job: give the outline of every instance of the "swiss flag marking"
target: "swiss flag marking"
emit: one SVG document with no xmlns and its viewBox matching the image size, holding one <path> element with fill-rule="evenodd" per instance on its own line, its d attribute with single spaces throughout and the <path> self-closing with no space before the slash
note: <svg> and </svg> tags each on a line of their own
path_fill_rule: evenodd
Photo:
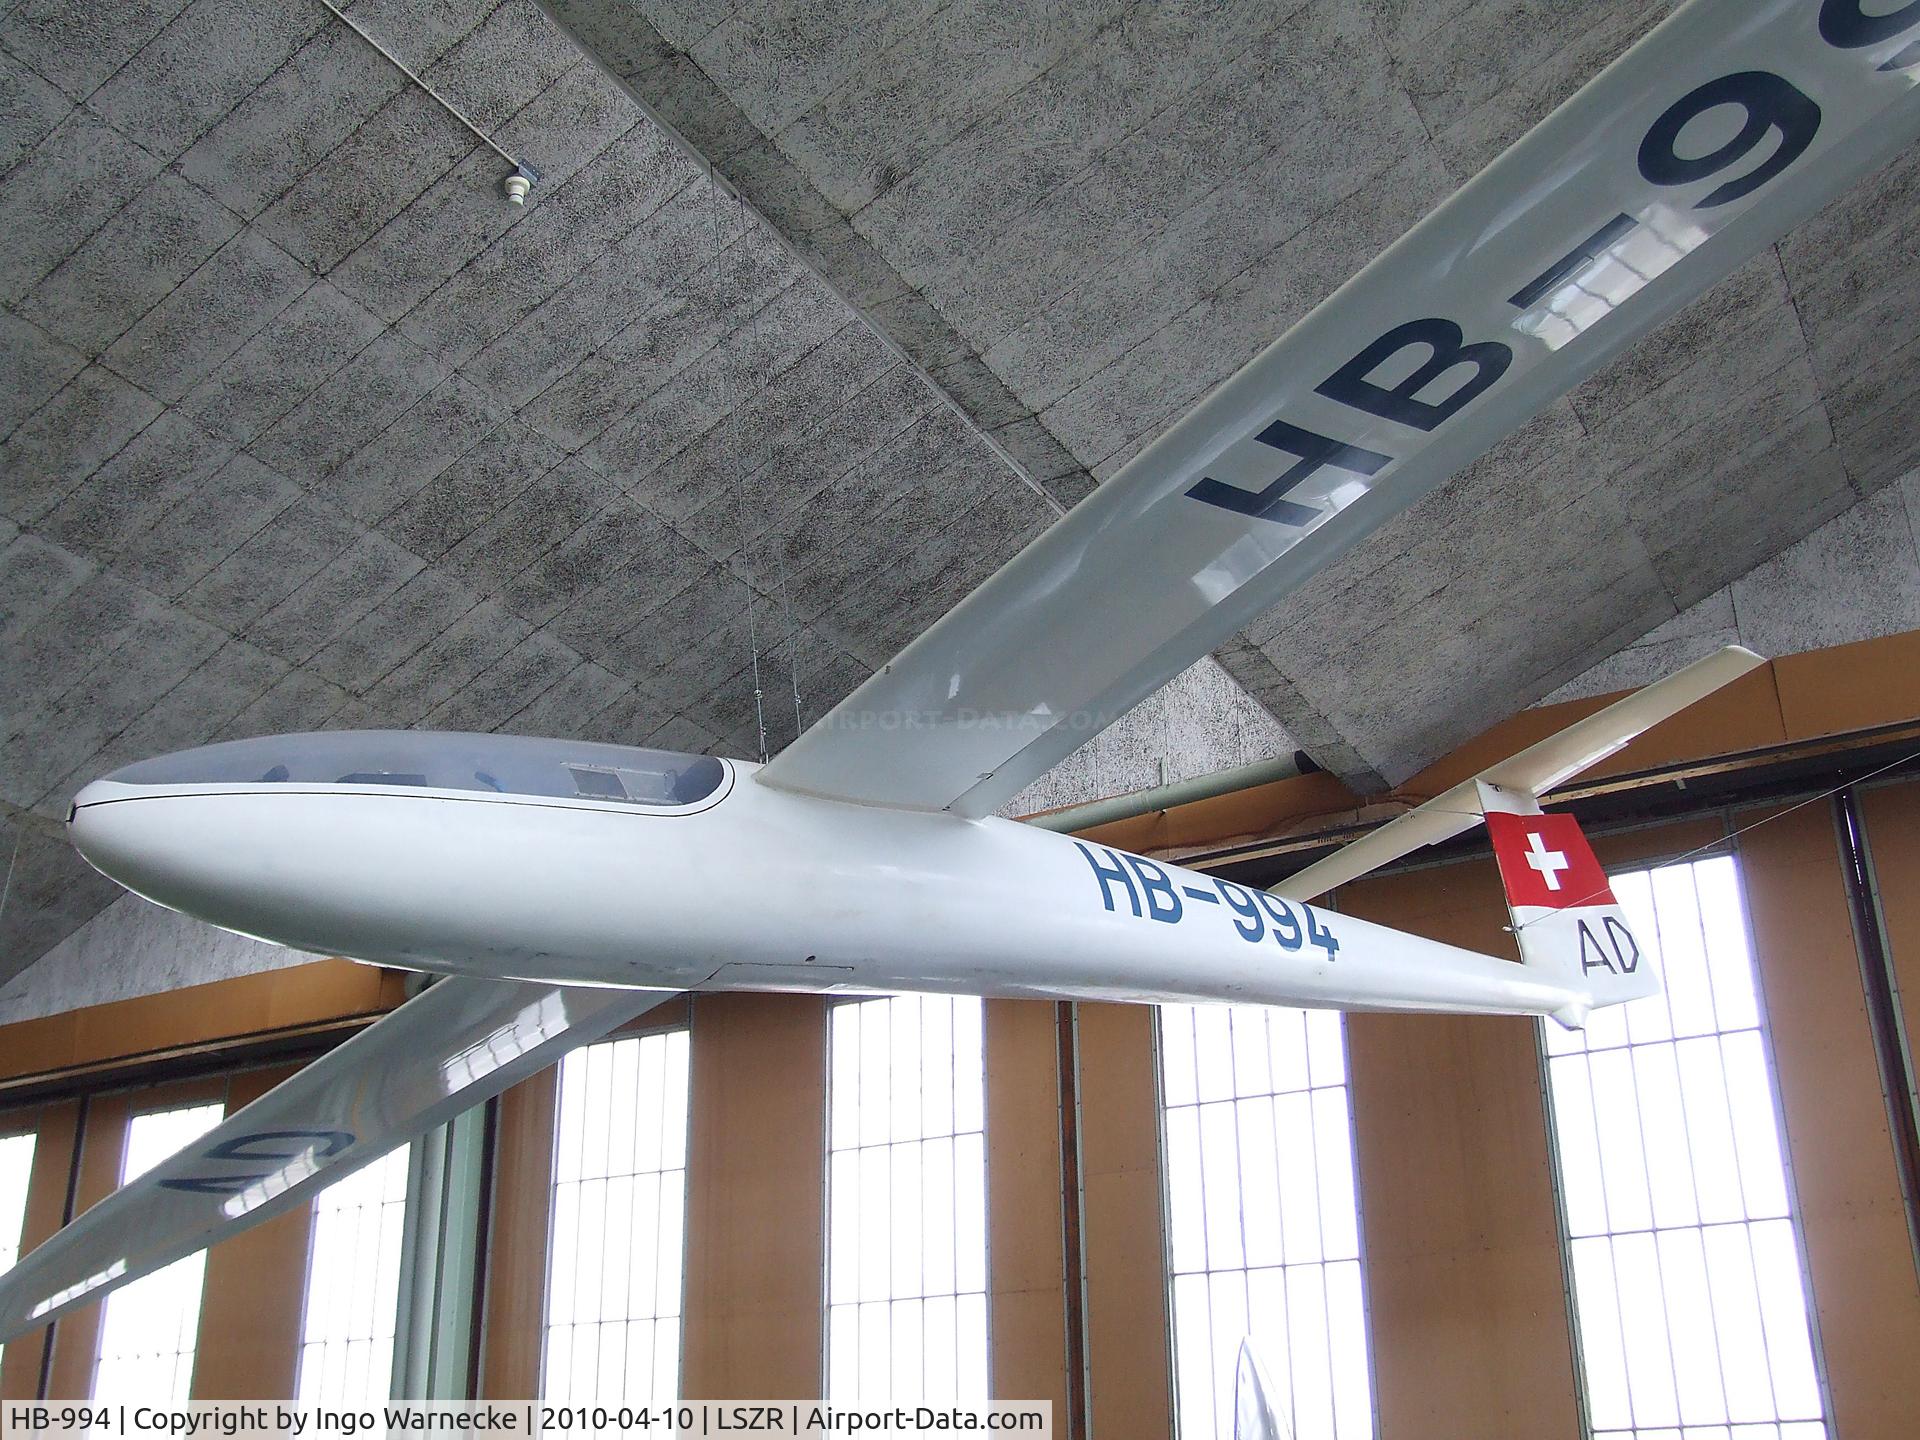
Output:
<svg viewBox="0 0 1920 1440">
<path fill-rule="evenodd" d="M 1490 810 L 1485 817 L 1511 905 L 1568 908 L 1616 904 L 1608 879 L 1572 815 L 1518 815 Z"/>
</svg>

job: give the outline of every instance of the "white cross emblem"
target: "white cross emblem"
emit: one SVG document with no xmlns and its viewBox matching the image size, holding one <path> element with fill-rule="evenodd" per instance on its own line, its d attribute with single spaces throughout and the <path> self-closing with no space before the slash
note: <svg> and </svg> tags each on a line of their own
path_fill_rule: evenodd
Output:
<svg viewBox="0 0 1920 1440">
<path fill-rule="evenodd" d="M 1528 841 L 1528 850 L 1525 856 L 1527 864 L 1541 874 L 1549 890 L 1557 892 L 1562 888 L 1559 872 L 1572 867 L 1564 852 L 1547 850 L 1541 832 L 1529 832 Z"/>
</svg>

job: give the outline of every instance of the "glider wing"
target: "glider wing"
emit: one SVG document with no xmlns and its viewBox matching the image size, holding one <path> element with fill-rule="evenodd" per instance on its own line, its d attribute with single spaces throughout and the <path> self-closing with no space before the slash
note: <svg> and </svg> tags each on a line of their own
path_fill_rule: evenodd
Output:
<svg viewBox="0 0 1920 1440">
<path fill-rule="evenodd" d="M 1691 0 L 1178 422 L 758 773 L 769 786 L 875 805 L 988 815 L 1099 731 L 1852 184 L 1920 138 L 1920 5 L 1873 15 L 1854 0 Z"/>
<path fill-rule="evenodd" d="M 442 1124 L 673 995 L 669 992 L 594 989 L 455 977 L 441 980 L 224 1121 L 183 1150 L 91 1208 L 0 1276 L 0 1343 L 127 1283 L 311 1198 L 313 1192 Z"/>
</svg>

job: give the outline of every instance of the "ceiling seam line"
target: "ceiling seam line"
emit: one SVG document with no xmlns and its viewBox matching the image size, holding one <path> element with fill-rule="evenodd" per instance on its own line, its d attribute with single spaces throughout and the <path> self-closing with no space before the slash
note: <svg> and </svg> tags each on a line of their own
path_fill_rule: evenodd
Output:
<svg viewBox="0 0 1920 1440">
<path fill-rule="evenodd" d="M 879 339 L 881 343 L 914 371 L 947 408 L 1007 466 L 1016 477 L 1060 517 L 1067 509 L 978 423 L 918 360 L 846 295 L 846 291 L 799 249 L 797 245 L 754 204 L 746 201 L 743 193 L 725 173 L 713 167 L 717 187 L 735 196 L 764 224 L 780 246 Z M 665 118 L 628 80 L 612 71 L 595 50 L 573 39 L 590 63 L 609 76 L 631 100 L 705 171 L 712 163 L 677 127 Z M 561 26 L 570 38 L 574 38 L 571 29 Z"/>
</svg>

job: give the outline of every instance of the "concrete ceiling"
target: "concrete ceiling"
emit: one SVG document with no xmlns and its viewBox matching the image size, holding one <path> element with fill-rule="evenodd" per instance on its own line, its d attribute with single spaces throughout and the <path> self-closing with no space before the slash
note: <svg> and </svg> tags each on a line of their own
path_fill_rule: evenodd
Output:
<svg viewBox="0 0 1920 1440">
<path fill-rule="evenodd" d="M 794 733 L 793 676 L 807 717 L 830 704 L 1660 16 L 1662 4 L 1445 0 L 1442 4 L 821 4 L 570 0 L 552 6 L 604 69 L 528 0 L 358 0 L 349 13 L 541 179 L 524 209 L 501 198 L 506 163 L 312 0 L 0 0 L 0 705 L 0 794 L 17 841 L 0 929 L 0 979 L 33 959 L 116 893 L 61 844 L 56 822 L 76 785 L 123 760 L 237 734 L 348 724 L 514 729 L 752 755 L 759 746 L 748 670 L 758 640 L 775 748 Z M 1704 597 L 1910 467 L 1916 165 L 1903 162 L 1809 225 L 1246 634 L 1219 658 L 1289 735 L 1360 783 L 1397 778 Z M 753 208 L 722 199 L 635 96 L 707 157 Z"/>
<path fill-rule="evenodd" d="M 1171 5 L 1151 0 L 943 0 L 827 5 L 775 0 L 548 0 L 553 11 L 642 99 L 724 173 L 1017 459 L 1069 504 L 1124 463 L 1174 416 L 1273 339 L 1667 14 L 1666 0 L 1333 0 Z M 1906 424 L 1920 296 L 1910 263 L 1920 228 L 1920 163 L 1904 159 L 1803 228 L 1247 632 L 1219 658 L 1309 753 L 1364 786 L 1397 779 L 1709 594 L 1912 467 L 1920 430 Z"/>
<path fill-rule="evenodd" d="M 1 222 L 0 401 L 0 668 L 6 687 L 0 792 L 8 806 L 54 821 L 79 783 L 133 757 L 249 732 L 352 725 L 524 730 L 755 755 L 750 629 L 764 654 L 773 744 L 794 734 L 793 670 L 809 714 L 839 698 L 1058 513 L 868 326 L 707 177 L 529 1 L 364 0 L 349 12 L 541 179 L 523 210 L 498 189 L 509 167 L 313 0 L 72 4 L 25 0 L 0 15 Z M 0 974 L 24 962 L 113 895 L 45 826 L 25 821 L 0 940 Z"/>
</svg>

